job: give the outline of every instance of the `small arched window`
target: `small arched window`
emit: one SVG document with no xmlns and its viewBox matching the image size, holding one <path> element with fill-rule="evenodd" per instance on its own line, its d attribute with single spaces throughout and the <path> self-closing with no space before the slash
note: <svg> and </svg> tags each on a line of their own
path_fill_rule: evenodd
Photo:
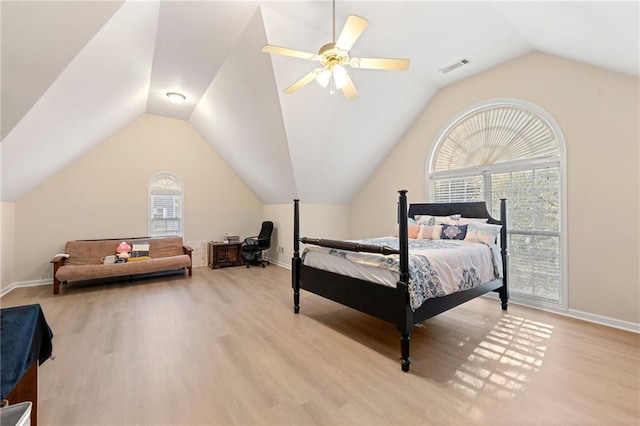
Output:
<svg viewBox="0 0 640 426">
<path fill-rule="evenodd" d="M 566 292 L 563 276 L 564 253 L 563 220 L 564 142 L 562 134 L 554 120 L 539 107 L 521 100 L 491 100 L 466 110 L 453 119 L 438 135 L 429 157 L 427 167 L 427 199 L 435 202 L 486 201 L 495 218 L 499 216 L 499 198 L 507 198 L 510 288 L 513 294 L 523 298 L 564 305 Z"/>
<path fill-rule="evenodd" d="M 149 201 L 148 230 L 150 236 L 183 236 L 183 184 L 179 177 L 170 173 L 160 173 L 153 176 L 149 183 Z"/>
</svg>

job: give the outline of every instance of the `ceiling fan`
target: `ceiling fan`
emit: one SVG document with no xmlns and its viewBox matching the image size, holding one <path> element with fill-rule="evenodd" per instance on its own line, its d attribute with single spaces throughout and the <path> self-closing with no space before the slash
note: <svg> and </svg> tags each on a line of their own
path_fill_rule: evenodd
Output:
<svg viewBox="0 0 640 426">
<path fill-rule="evenodd" d="M 263 47 L 262 52 L 272 53 L 320 62 L 321 67 L 315 69 L 285 89 L 285 93 L 292 94 L 314 80 L 324 87 L 330 84 L 330 93 L 334 93 L 336 89 L 341 89 L 347 100 L 352 100 L 358 97 L 358 92 L 345 67 L 385 70 L 408 70 L 410 59 L 378 58 L 364 58 L 350 57 L 349 52 L 368 24 L 367 19 L 354 15 L 349 15 L 345 24 L 338 38 L 335 37 L 335 0 L 333 0 L 333 42 L 326 44 L 320 48 L 317 54 L 268 44 Z"/>
</svg>

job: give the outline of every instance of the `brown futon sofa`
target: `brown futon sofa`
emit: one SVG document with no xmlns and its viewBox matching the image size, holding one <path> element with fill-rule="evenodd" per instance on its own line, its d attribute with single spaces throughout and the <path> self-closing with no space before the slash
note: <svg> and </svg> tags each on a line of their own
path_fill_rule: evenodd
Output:
<svg viewBox="0 0 640 426">
<path fill-rule="evenodd" d="M 145 274 L 166 271 L 188 269 L 188 276 L 192 276 L 192 248 L 184 245 L 181 237 L 162 237 L 160 238 L 121 239 L 67 241 L 65 248 L 65 255 L 58 255 L 52 259 L 54 280 L 53 285 L 53 294 L 59 294 L 60 284 L 73 281 Z M 121 241 L 125 241 L 132 247 L 134 242 L 149 242 L 149 255 L 151 259 L 111 264 L 103 264 L 103 260 L 106 256 L 115 255 L 116 248 Z"/>
</svg>

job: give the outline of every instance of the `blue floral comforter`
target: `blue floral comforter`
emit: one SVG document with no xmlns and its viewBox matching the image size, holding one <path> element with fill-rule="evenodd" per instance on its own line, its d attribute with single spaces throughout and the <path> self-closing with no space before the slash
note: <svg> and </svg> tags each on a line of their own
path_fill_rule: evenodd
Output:
<svg viewBox="0 0 640 426">
<path fill-rule="evenodd" d="M 409 239 L 409 290 L 411 307 L 414 311 L 427 299 L 442 296 L 474 287 L 501 277 L 502 265 L 499 248 L 495 245 L 455 240 L 443 240 Z M 352 252 L 315 246 L 306 246 L 302 256 L 304 263 L 313 266 L 308 260 L 311 253 L 324 253 L 325 255 L 341 257 L 359 265 L 370 266 L 391 271 L 399 275 L 399 256 Z M 394 237 L 382 237 L 356 241 L 363 244 L 398 248 L 398 239 Z"/>
</svg>

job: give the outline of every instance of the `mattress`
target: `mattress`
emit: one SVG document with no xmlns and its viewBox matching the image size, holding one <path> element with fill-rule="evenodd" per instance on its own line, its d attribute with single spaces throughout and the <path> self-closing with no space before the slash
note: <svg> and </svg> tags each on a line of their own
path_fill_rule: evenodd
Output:
<svg viewBox="0 0 640 426">
<path fill-rule="evenodd" d="M 501 277 L 502 265 L 498 246 L 458 240 L 419 240 L 409 239 L 409 290 L 411 306 L 414 311 L 427 299 L 446 295 L 478 286 Z M 302 261 L 304 265 L 348 276 L 386 286 L 395 287 L 399 277 L 399 256 L 352 252 L 336 249 L 309 245 L 303 250 Z M 381 237 L 355 241 L 363 244 L 398 248 L 398 239 L 394 237 Z"/>
</svg>

